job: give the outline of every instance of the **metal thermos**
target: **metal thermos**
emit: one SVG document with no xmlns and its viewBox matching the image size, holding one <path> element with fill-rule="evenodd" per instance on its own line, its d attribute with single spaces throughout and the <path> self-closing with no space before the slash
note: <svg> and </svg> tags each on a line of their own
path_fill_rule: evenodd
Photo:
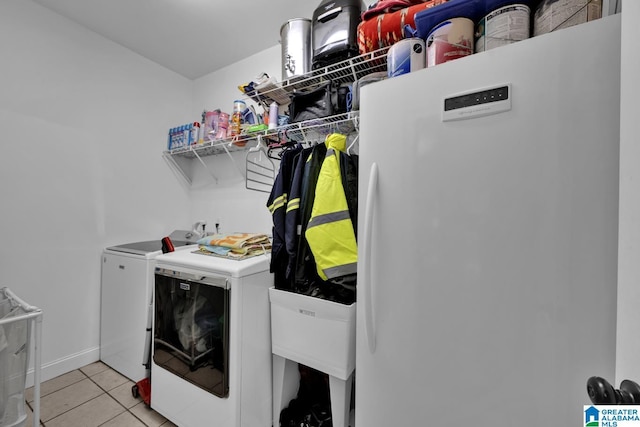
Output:
<svg viewBox="0 0 640 427">
<path fill-rule="evenodd" d="M 311 23 L 311 19 L 299 18 L 288 20 L 280 29 L 280 40 L 282 51 L 282 80 L 288 79 L 294 76 L 304 75 L 312 70 Z"/>
</svg>

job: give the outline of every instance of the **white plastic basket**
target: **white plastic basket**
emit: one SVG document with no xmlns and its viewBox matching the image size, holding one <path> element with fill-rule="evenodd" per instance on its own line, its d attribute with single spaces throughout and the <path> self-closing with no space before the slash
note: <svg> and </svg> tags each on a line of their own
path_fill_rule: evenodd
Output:
<svg viewBox="0 0 640 427">
<path fill-rule="evenodd" d="M 272 351 L 276 355 L 298 362 L 342 380 L 347 380 L 355 368 L 355 328 L 356 302 L 348 305 L 286 291 L 270 288 L 269 293 L 271 308 Z"/>
<path fill-rule="evenodd" d="M 25 406 L 25 393 L 27 371 L 31 348 L 31 336 L 32 332 L 35 338 L 34 349 L 34 392 L 33 423 L 34 427 L 39 426 L 40 410 L 40 355 L 42 311 L 38 308 L 25 303 L 6 287 L 2 287 L 0 291 L 0 426 L 7 427 L 24 426 L 27 418 Z"/>
</svg>

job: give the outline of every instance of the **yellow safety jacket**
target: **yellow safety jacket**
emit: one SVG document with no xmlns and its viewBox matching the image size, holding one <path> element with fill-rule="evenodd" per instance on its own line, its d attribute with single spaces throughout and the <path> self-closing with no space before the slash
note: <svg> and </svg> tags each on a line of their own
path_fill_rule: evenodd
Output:
<svg viewBox="0 0 640 427">
<path fill-rule="evenodd" d="M 317 183 L 311 217 L 306 230 L 305 236 L 315 259 L 318 274 L 324 280 L 328 280 L 351 274 L 355 274 L 357 269 L 357 243 L 342 182 L 340 164 L 340 151 L 344 152 L 346 148 L 346 136 L 339 134 L 331 134 L 326 138 L 327 154 L 322 164 Z"/>
</svg>

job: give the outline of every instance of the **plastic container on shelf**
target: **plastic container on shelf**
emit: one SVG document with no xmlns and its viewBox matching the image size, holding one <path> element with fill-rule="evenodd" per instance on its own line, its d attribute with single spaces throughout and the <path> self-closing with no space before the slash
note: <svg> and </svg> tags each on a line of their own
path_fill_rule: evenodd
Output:
<svg viewBox="0 0 640 427">
<path fill-rule="evenodd" d="M 427 49 L 427 67 L 431 67 L 446 62 L 468 56 L 474 53 L 474 21 L 468 18 L 462 17 L 457 17 L 448 19 L 434 27 L 428 36 L 426 41 Z"/>
<path fill-rule="evenodd" d="M 278 127 L 278 105 L 275 101 L 270 104 L 269 113 L 268 128 L 270 129 L 274 129 Z"/>
<path fill-rule="evenodd" d="M 394 77 L 424 68 L 426 67 L 426 52 L 424 40 L 419 38 L 406 38 L 396 43 L 388 49 L 388 63 L 387 67 L 388 73 L 388 77 Z"/>
<path fill-rule="evenodd" d="M 220 110 L 214 110 L 212 111 L 207 111 L 203 112 L 204 119 L 204 123 L 202 131 L 202 138 L 203 142 L 207 142 L 211 139 L 215 138 L 218 124 L 218 117 L 220 113 Z"/>
<path fill-rule="evenodd" d="M 534 14 L 533 23 L 533 35 L 538 36 L 558 29 L 567 28 L 579 24 L 598 19 L 602 17 L 602 0 L 544 0 L 539 3 Z"/>
<path fill-rule="evenodd" d="M 229 125 L 229 114 L 221 111 L 218 115 L 218 119 L 217 130 L 216 134 L 215 139 L 225 139 L 227 136 Z"/>
<path fill-rule="evenodd" d="M 427 56 L 427 67 L 429 67 L 470 55 L 474 53 L 474 29 L 475 23 L 482 15 L 485 3 L 481 0 L 451 0 L 444 4 L 419 12 L 415 15 L 416 35 L 426 40 Z"/>
<path fill-rule="evenodd" d="M 242 114 L 246 107 L 246 103 L 241 100 L 235 100 L 234 102 L 233 111 L 231 119 L 231 136 L 236 136 L 240 134 L 242 130 Z"/>
<path fill-rule="evenodd" d="M 450 19 L 462 17 L 467 18 L 475 22 L 483 16 L 485 8 L 485 0 L 450 0 L 435 7 L 418 12 L 415 16 L 416 36 L 426 40 L 428 36 L 433 30 L 437 26 Z"/>
<path fill-rule="evenodd" d="M 485 51 L 490 49 L 526 39 L 530 37 L 531 31 L 530 21 L 532 0 L 485 0 L 485 16 L 480 19 L 476 26 L 476 32 L 477 38 L 475 48 L 476 53 Z"/>
<path fill-rule="evenodd" d="M 194 145 L 198 143 L 199 141 L 200 127 L 200 123 L 198 122 L 194 122 L 190 127 L 190 138 L 189 143 L 190 145 Z"/>
</svg>

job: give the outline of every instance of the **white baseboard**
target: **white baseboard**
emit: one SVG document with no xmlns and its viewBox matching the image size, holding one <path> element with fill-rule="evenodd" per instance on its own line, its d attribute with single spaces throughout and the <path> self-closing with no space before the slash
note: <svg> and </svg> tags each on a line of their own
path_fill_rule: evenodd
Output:
<svg viewBox="0 0 640 427">
<path fill-rule="evenodd" d="M 95 362 L 99 360 L 100 354 L 100 347 L 98 346 L 93 348 L 87 349 L 77 353 L 69 355 L 54 361 L 42 364 L 41 371 L 41 382 L 43 382 Z M 27 371 L 26 387 L 32 387 L 34 383 L 34 371 L 32 367 Z"/>
</svg>

